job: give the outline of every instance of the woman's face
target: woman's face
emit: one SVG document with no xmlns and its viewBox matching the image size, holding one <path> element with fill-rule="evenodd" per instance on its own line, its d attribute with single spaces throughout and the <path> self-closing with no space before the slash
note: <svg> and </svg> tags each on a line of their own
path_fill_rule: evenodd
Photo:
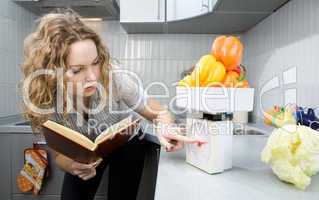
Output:
<svg viewBox="0 0 319 200">
<path fill-rule="evenodd" d="M 69 68 L 66 73 L 68 81 L 72 83 L 73 97 L 75 98 L 77 95 L 77 91 L 83 91 L 83 97 L 88 97 L 92 95 L 96 91 L 97 87 L 97 83 L 100 78 L 100 65 L 98 59 L 98 55 L 96 46 L 93 40 L 88 39 L 86 40 L 78 41 L 70 45 L 70 52 L 68 58 L 68 62 Z"/>
</svg>

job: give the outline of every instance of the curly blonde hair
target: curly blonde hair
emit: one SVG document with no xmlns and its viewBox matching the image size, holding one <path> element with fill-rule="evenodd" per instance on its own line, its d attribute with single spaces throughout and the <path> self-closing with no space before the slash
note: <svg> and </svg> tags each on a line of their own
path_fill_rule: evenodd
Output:
<svg viewBox="0 0 319 200">
<path fill-rule="evenodd" d="M 95 44 L 97 48 L 99 62 L 102 76 L 100 80 L 105 89 L 108 85 L 108 76 L 110 64 L 110 56 L 108 50 L 103 44 L 101 39 L 97 33 L 90 28 L 81 20 L 79 15 L 69 9 L 62 12 L 51 13 L 46 15 L 41 18 L 35 31 L 28 36 L 26 38 L 24 42 L 24 60 L 22 64 L 22 70 L 24 77 L 22 84 L 26 79 L 27 77 L 38 70 L 43 69 L 56 70 L 61 66 L 65 72 L 68 68 L 67 60 L 69 53 L 71 44 L 77 41 L 91 39 Z M 49 75 L 41 75 L 32 79 L 28 91 L 22 90 L 22 95 L 27 95 L 31 103 L 38 108 L 45 109 L 52 108 L 55 104 L 57 89 L 57 78 Z M 34 131 L 39 130 L 41 124 L 49 118 L 49 114 L 43 114 L 35 112 L 27 105 L 24 102 L 23 109 L 25 118 L 31 121 L 31 125 Z M 66 89 L 66 81 L 64 81 L 63 88 L 63 117 L 66 121 L 67 116 L 66 105 L 67 100 Z"/>
</svg>

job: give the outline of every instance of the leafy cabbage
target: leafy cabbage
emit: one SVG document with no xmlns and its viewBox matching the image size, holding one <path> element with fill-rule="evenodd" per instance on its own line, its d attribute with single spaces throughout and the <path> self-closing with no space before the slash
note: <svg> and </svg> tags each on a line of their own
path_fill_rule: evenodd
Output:
<svg viewBox="0 0 319 200">
<path fill-rule="evenodd" d="M 261 160 L 266 163 L 270 164 L 274 173 L 277 175 L 280 180 L 290 183 L 294 184 L 299 189 L 305 190 L 307 186 L 311 183 L 311 176 L 315 175 L 319 170 L 319 133 L 316 131 L 308 127 L 299 125 L 294 125 L 290 124 L 274 130 L 270 136 L 268 140 L 266 145 L 261 154 Z"/>
</svg>

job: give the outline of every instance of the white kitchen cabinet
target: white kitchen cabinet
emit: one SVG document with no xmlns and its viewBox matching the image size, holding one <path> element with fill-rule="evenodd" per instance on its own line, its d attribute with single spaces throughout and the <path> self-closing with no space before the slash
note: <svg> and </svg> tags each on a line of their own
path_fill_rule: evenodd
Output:
<svg viewBox="0 0 319 200">
<path fill-rule="evenodd" d="M 11 189 L 12 191 L 11 184 L 11 172 L 12 168 L 11 161 L 11 139 L 10 134 L 3 133 L 1 134 L 0 132 L 0 155 L 1 161 L 0 180 L 1 185 L 0 190 L 0 199 L 9 200 L 11 199 Z"/>
<path fill-rule="evenodd" d="M 31 147 L 34 140 L 35 140 L 34 135 L 28 131 L 26 132 L 10 132 L 6 133 L 0 132 L 0 156 L 1 160 L 0 181 L 1 186 L 0 189 L 0 200 L 56 200 L 60 199 L 61 190 L 64 176 L 64 172 L 56 165 L 49 149 L 46 145 L 40 147 L 47 149 L 49 153 L 49 176 L 45 181 L 39 195 L 35 197 L 29 192 L 24 193 L 19 190 L 16 183 L 16 178 L 23 166 L 24 162 L 24 149 Z M 143 140 L 143 144 L 141 147 L 146 154 L 144 164 L 144 170 L 141 179 L 141 183 L 138 195 L 137 200 L 154 199 L 158 166 L 160 153 L 160 146 L 156 137 L 150 134 L 145 134 Z M 106 199 L 108 183 L 108 170 L 106 170 L 104 174 L 96 195 L 95 200 L 101 200 Z"/>
<path fill-rule="evenodd" d="M 120 0 L 120 9 L 121 7 L 120 16 L 120 22 L 125 23 L 132 23 L 139 22 L 143 23 L 147 22 L 154 23 L 161 22 L 165 22 L 165 0 Z"/>
<path fill-rule="evenodd" d="M 208 8 L 210 12 L 213 11 L 213 10 L 215 6 L 218 2 L 220 0 L 208 0 Z"/>
<path fill-rule="evenodd" d="M 245 32 L 253 27 L 290 0 L 202 0 L 120 0 L 120 21 L 123 28 L 128 34 L 146 34 L 150 33 L 155 34 L 161 33 L 172 34 L 230 34 Z"/>
<path fill-rule="evenodd" d="M 218 0 L 167 0 L 167 7 L 166 5 L 167 13 L 167 21 L 170 21 L 181 20 L 194 17 L 210 12 L 213 8 L 215 4 Z"/>
</svg>

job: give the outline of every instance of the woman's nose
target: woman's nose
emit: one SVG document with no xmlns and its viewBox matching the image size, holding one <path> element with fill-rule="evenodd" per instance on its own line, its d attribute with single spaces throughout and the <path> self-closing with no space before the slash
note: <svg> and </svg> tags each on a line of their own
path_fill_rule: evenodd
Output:
<svg viewBox="0 0 319 200">
<path fill-rule="evenodd" d="M 96 77 L 97 79 L 95 72 L 92 68 L 93 67 L 88 67 L 87 70 L 86 79 L 90 81 L 96 81 Z"/>
</svg>

